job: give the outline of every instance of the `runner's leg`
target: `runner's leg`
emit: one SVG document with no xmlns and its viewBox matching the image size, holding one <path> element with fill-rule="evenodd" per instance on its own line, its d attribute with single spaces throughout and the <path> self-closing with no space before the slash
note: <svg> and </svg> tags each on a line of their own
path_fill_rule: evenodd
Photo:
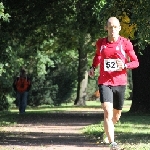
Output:
<svg viewBox="0 0 150 150">
<path fill-rule="evenodd" d="M 99 89 L 101 94 L 100 95 L 100 99 L 102 107 L 104 111 L 104 130 L 107 136 L 110 143 L 113 142 L 114 142 L 114 125 L 112 120 L 113 118 L 113 94 L 112 90 L 110 86 L 103 85 L 99 85 Z"/>
<path fill-rule="evenodd" d="M 113 96 L 113 109 L 114 107 L 113 112 L 113 123 L 116 124 L 119 119 L 120 119 L 123 106 L 124 102 L 125 88 L 127 87 L 124 85 L 119 85 L 121 86 L 112 87 L 113 93 L 114 93 Z"/>
<path fill-rule="evenodd" d="M 110 143 L 113 142 L 114 142 L 114 125 L 112 120 L 113 116 L 113 104 L 109 102 L 104 102 L 103 104 L 102 102 L 102 107 L 104 111 L 104 130 L 107 136 Z"/>
</svg>

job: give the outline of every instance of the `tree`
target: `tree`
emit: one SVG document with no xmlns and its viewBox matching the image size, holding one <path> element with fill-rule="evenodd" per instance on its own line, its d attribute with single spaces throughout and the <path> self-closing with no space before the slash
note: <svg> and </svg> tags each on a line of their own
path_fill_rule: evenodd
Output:
<svg viewBox="0 0 150 150">
<path fill-rule="evenodd" d="M 52 19 L 53 13 L 51 13 L 56 9 L 53 6 L 53 1 L 36 1 L 36 0 L 20 2 L 9 0 L 11 1 L 4 0 L 5 5 L 6 7 L 6 11 L 10 13 L 11 17 L 9 24 L 2 22 L 1 27 L 1 41 L 0 45 L 2 54 L 1 55 L 2 58 L 0 63 L 1 67 L 0 73 L 2 74 L 1 81 L 1 87 L 3 91 L 6 87 L 10 89 L 6 91 L 4 96 L 11 95 L 13 75 L 17 74 L 19 67 L 23 65 L 28 68 L 28 72 L 32 74 L 33 87 L 34 87 L 32 91 L 36 90 L 35 91 L 40 93 L 40 95 L 34 94 L 39 96 L 33 99 L 44 97 L 44 92 L 41 92 L 42 87 L 43 89 L 45 79 L 45 75 L 47 72 L 46 68 L 50 66 L 53 67 L 54 62 L 50 56 L 53 52 L 55 50 L 55 46 L 56 36 L 54 38 L 54 32 L 56 28 L 56 21 Z M 55 23 L 50 25 L 51 21 Z M 58 19 L 58 12 L 56 16 Z M 56 10 L 60 10 L 57 7 Z M 57 18 L 57 22 L 59 21 Z M 59 13 L 62 14 L 64 13 Z"/>
<path fill-rule="evenodd" d="M 135 70 L 131 71 L 133 72 L 133 93 L 132 104 L 130 109 L 130 113 L 131 112 L 140 113 L 138 112 L 150 113 L 150 91 L 149 93 L 150 86 L 149 81 L 150 83 L 150 69 L 149 71 L 150 61 L 149 57 L 150 55 L 150 45 L 148 45 L 144 50 L 142 55 L 138 53 L 137 54 L 140 62 L 140 66 Z M 136 49 L 138 49 L 137 46 Z"/>
<path fill-rule="evenodd" d="M 87 58 L 88 44 L 92 42 L 88 39 L 89 31 L 89 26 L 87 18 L 92 15 L 92 12 L 89 14 L 87 10 L 93 8 L 94 1 L 88 4 L 89 1 L 87 1 L 81 5 L 79 1 L 48 1 L 36 0 L 20 2 L 10 1 L 4 0 L 7 8 L 11 15 L 11 26 L 7 26 L 3 24 L 3 28 L 5 27 L 6 33 L 10 33 L 9 38 L 9 45 L 8 49 L 11 53 L 6 56 L 10 58 L 9 64 L 11 67 L 11 74 L 18 71 L 19 65 L 26 65 L 30 73 L 34 74 L 32 82 L 36 83 L 35 88 L 34 88 L 36 92 L 40 91 L 44 85 L 45 81 L 45 75 L 48 71 L 46 69 L 53 66 L 56 61 L 52 60 L 49 55 L 53 55 L 53 53 L 58 53 L 62 56 L 70 50 L 76 50 L 79 54 L 79 76 L 78 80 L 79 84 L 82 82 L 84 75 L 86 70 L 87 62 Z M 81 7 L 85 5 L 87 13 L 84 17 L 84 12 Z M 82 92 L 80 92 L 80 85 L 78 90 L 80 97 L 82 97 Z M 86 90 L 86 83 L 82 88 L 85 93 Z M 38 94 L 34 95 L 39 95 L 38 98 L 42 96 Z M 93 23 L 91 19 L 90 23 Z M 42 10 L 40 9 L 42 6 Z"/>
<path fill-rule="evenodd" d="M 0 111 L 5 110 L 6 110 L 10 107 L 9 106 L 8 100 L 6 96 L 6 92 L 7 94 L 9 89 L 8 84 L 10 83 L 7 81 L 4 82 L 4 79 L 2 75 L 4 73 L 6 73 L 5 67 L 6 68 L 8 67 L 7 58 L 6 54 L 4 50 L 6 47 L 5 39 L 6 41 L 8 37 L 6 34 L 4 37 L 3 33 L 4 33 L 2 30 L 0 37 L 0 42 L 1 54 L 0 58 L 1 56 L 0 67 L 0 85 L 1 83 L 0 92 Z M 3 22 L 8 23 L 9 21 L 10 15 L 4 11 L 5 8 L 2 2 L 0 4 L 0 21 L 1 19 L 0 26 Z"/>
<path fill-rule="evenodd" d="M 1 26 L 2 36 L 1 34 L 2 43 L 0 44 L 3 58 L 1 60 L 3 76 L 2 83 L 7 77 L 11 83 L 11 76 L 19 66 L 25 64 L 28 66 L 29 70 L 34 76 L 33 80 L 36 82 L 40 80 L 37 87 L 39 92 L 44 87 L 46 79 L 51 79 L 49 84 L 53 84 L 54 80 L 50 76 L 54 70 L 58 72 L 53 76 L 58 77 L 64 69 L 71 72 L 69 75 L 74 77 L 71 81 L 75 85 L 77 80 L 77 95 L 75 104 L 85 105 L 85 101 L 87 84 L 87 75 L 89 55 L 95 53 L 95 48 L 92 44 L 96 39 L 105 35 L 103 30 L 105 22 L 110 16 L 117 16 L 121 21 L 123 29 L 121 34 L 135 41 L 138 48 L 137 50 L 144 49 L 150 38 L 148 13 L 149 11 L 149 0 L 141 1 L 130 1 L 126 0 L 122 1 L 106 0 L 97 1 L 89 0 L 82 2 L 78 0 L 72 1 L 73 0 L 64 1 L 60 0 L 54 1 L 44 0 L 28 0 L 24 1 L 10 0 L 5 0 L 3 1 L 6 6 L 6 11 L 10 13 L 11 17 L 9 24 L 2 22 Z M 58 85 L 61 85 L 56 81 L 52 88 L 55 92 L 59 91 Z"/>
<path fill-rule="evenodd" d="M 59 7 L 61 8 L 60 11 L 63 9 L 63 11 L 66 10 L 64 16 L 60 16 L 63 18 L 63 22 L 59 23 L 59 25 L 61 25 L 61 28 L 57 28 L 60 34 L 56 36 L 59 38 L 59 46 L 65 50 L 73 49 L 77 52 L 78 56 L 78 69 L 77 74 L 78 76 L 77 81 L 77 96 L 75 100 L 74 104 L 83 105 L 85 105 L 87 84 L 88 81 L 87 68 L 88 61 L 87 60 L 88 53 L 89 53 L 94 49 L 95 52 L 95 47 L 93 49 L 92 43 L 92 42 L 96 40 L 98 31 L 97 29 L 99 24 L 98 24 L 96 15 L 98 14 L 103 5 L 104 5 L 105 1 L 95 1 L 87 0 L 81 3 L 81 1 L 77 0 L 73 2 L 71 1 L 62 1 L 58 3 Z M 90 27 L 95 26 L 94 29 Z"/>
<path fill-rule="evenodd" d="M 88 59 L 88 54 L 92 48 L 93 51 L 92 44 L 92 42 L 96 40 L 97 30 L 96 32 L 96 27 L 98 28 L 98 23 L 96 26 L 97 21 L 97 16 L 96 18 L 97 13 L 97 9 L 94 8 L 99 8 L 99 11 L 105 3 L 105 1 L 100 1 L 102 2 L 96 1 L 85 0 L 84 3 L 80 1 L 76 1 L 75 9 L 76 8 L 75 12 L 76 16 L 75 17 L 76 23 L 74 22 L 76 26 L 72 29 L 77 33 L 77 32 L 79 33 L 77 37 L 78 37 L 77 39 L 78 43 L 77 43 L 76 47 L 78 51 L 78 79 L 77 92 L 77 96 L 74 102 L 75 105 L 85 105 L 85 102 L 87 94 L 88 75 L 87 71 L 88 69 L 87 65 L 88 65 L 87 57 Z M 93 26 L 95 26 L 94 28 L 90 28 Z"/>
</svg>

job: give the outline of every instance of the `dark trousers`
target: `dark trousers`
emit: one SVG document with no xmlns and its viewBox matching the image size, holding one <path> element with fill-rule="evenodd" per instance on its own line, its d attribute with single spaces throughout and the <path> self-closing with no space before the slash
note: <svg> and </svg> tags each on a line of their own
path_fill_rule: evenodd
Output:
<svg viewBox="0 0 150 150">
<path fill-rule="evenodd" d="M 25 113 L 26 105 L 27 107 L 27 102 L 28 92 L 26 91 L 24 92 L 17 92 L 17 99 L 19 108 L 19 112 L 20 114 Z"/>
</svg>

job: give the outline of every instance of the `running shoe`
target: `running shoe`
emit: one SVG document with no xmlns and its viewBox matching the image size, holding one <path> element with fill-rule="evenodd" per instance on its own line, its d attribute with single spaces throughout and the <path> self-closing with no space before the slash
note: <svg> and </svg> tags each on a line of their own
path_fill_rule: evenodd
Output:
<svg viewBox="0 0 150 150">
<path fill-rule="evenodd" d="M 110 145 L 110 150 L 120 150 L 116 142 L 112 142 Z"/>
</svg>

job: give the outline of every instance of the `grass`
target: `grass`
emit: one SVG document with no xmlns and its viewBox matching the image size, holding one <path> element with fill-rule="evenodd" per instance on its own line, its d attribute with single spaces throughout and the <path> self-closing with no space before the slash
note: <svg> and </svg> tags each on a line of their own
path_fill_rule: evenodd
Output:
<svg viewBox="0 0 150 150">
<path fill-rule="evenodd" d="M 55 106 L 55 107 L 48 105 L 50 106 L 46 105 L 42 105 L 37 107 L 27 107 L 27 110 L 25 111 L 30 112 L 34 112 L 32 113 L 36 112 L 35 113 L 37 112 L 39 113 L 39 112 L 43 113 L 48 112 L 52 113 L 53 112 L 57 112 L 72 111 L 82 111 L 84 107 L 84 110 L 88 109 L 87 110 L 91 108 L 100 109 L 100 102 L 98 101 L 87 101 L 86 104 L 86 106 L 75 106 L 73 102 L 71 103 L 65 103 L 60 106 Z M 16 108 L 12 108 L 10 111 L 14 113 L 17 113 L 18 111 L 18 109 Z"/>
<path fill-rule="evenodd" d="M 75 112 L 86 111 L 88 113 L 92 113 L 91 109 L 97 111 L 101 110 L 101 108 L 99 100 L 95 101 L 88 101 L 86 102 L 86 106 L 75 106 L 73 102 L 71 103 L 67 103 L 67 104 L 65 103 L 60 106 L 55 107 L 47 106 L 49 105 L 44 105 L 37 107 L 30 107 L 28 106 L 26 110 L 27 114 L 34 113 L 42 114 L 43 113 L 53 113 L 70 112 Z M 16 119 L 18 116 L 18 108 L 14 107 L 15 108 L 11 108 L 9 111 L 1 112 L 0 113 L 0 126 L 10 125 L 12 124 L 16 124 L 17 122 L 16 123 Z M 129 110 L 129 106 L 131 105 L 131 101 L 126 101 L 125 103 L 125 107 L 123 111 L 126 112 Z"/>
<path fill-rule="evenodd" d="M 27 112 L 45 112 L 43 113 L 48 112 L 58 112 L 62 111 L 60 112 L 65 111 L 82 111 L 83 107 L 85 111 L 87 109 L 91 110 L 89 109 L 92 108 L 99 109 L 101 108 L 100 103 L 100 101 L 98 100 L 96 101 L 88 101 L 86 102 L 86 106 L 75 106 L 73 102 L 71 103 L 64 103 L 60 106 L 55 106 L 55 107 L 48 105 L 43 105 L 36 107 L 29 107 L 27 108 Z M 123 112 L 125 112 L 129 110 L 131 103 L 131 101 L 125 101 L 125 109 L 124 107 Z M 18 111 L 18 109 L 16 108 L 12 108 L 10 111 L 14 113 L 17 113 Z"/>
<path fill-rule="evenodd" d="M 120 120 L 115 126 L 115 139 L 124 150 L 150 150 L 150 115 L 148 114 L 132 114 L 126 111 L 129 110 L 130 102 L 131 101 L 126 101 L 124 110 Z M 83 129 L 83 133 L 91 138 L 95 139 L 95 140 L 98 144 L 101 143 L 102 143 L 103 127 L 103 122 L 99 122 L 101 123 L 91 125 L 86 127 Z"/>
<path fill-rule="evenodd" d="M 150 150 L 150 125 L 149 115 L 135 115 L 127 113 L 124 113 L 119 123 L 115 125 L 115 137 L 117 142 L 126 150 Z M 102 142 L 103 126 L 103 122 L 100 122 L 100 123 L 93 125 L 88 126 L 84 128 L 83 133 L 93 138 L 98 142 L 96 143 L 100 143 Z"/>
<path fill-rule="evenodd" d="M 132 114 L 128 113 L 128 109 L 129 110 L 131 105 L 131 101 L 125 101 L 125 106 L 123 109 L 123 113 L 120 120 L 115 126 L 115 137 L 117 142 L 123 147 L 124 147 L 124 150 L 150 150 L 150 115 L 142 114 L 136 115 L 138 114 Z M 98 101 L 88 101 L 86 106 L 82 107 L 76 106 L 73 105 L 73 103 L 63 104 L 62 105 L 58 107 L 42 106 L 34 108 L 30 107 L 27 108 L 27 114 L 34 113 L 40 114 L 49 113 L 53 113 L 57 112 L 58 113 L 65 112 L 84 111 L 92 113 L 90 109 L 94 107 L 95 111 L 99 111 L 100 109 L 100 102 Z M 83 133 L 91 138 L 94 138 L 97 143 L 101 143 L 102 139 L 103 127 L 103 122 L 102 122 L 88 126 L 83 129 Z M 8 112 L 1 112 L 0 115 L 0 126 L 8 126 L 13 124 L 17 124 L 16 119 L 17 121 L 18 115 L 18 110 L 19 109 L 16 108 L 12 109 Z"/>
</svg>

